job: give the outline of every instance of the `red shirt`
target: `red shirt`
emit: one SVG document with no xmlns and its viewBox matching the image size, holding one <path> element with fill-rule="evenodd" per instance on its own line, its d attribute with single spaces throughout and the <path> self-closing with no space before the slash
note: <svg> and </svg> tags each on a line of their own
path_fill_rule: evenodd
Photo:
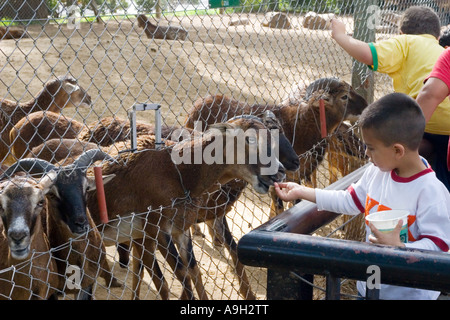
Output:
<svg viewBox="0 0 450 320">
<path fill-rule="evenodd" d="M 432 71 L 425 81 L 432 77 L 439 79 L 445 83 L 449 89 L 449 96 L 450 94 L 450 47 L 444 50 L 436 62 L 434 66 Z M 450 171 L 450 141 L 449 141 L 447 153 L 447 166 Z"/>
<path fill-rule="evenodd" d="M 450 47 L 449 47 L 440 55 L 433 68 L 432 71 L 425 81 L 432 77 L 437 78 L 444 82 L 447 86 L 449 89 L 449 96 L 450 94 Z"/>
</svg>

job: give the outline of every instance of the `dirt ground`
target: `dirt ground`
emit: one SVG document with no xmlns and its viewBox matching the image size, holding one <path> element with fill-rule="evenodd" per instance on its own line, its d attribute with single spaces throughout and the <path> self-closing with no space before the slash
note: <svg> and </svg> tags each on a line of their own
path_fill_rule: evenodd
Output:
<svg viewBox="0 0 450 320">
<path fill-rule="evenodd" d="M 261 14 L 241 15 L 250 21 L 247 25 L 229 26 L 230 20 L 239 16 L 231 15 L 167 17 L 159 23 L 183 26 L 189 33 L 187 41 L 169 41 L 148 39 L 137 25 L 135 19 L 113 19 L 100 23 L 81 23 L 79 29 L 70 29 L 67 25 L 48 24 L 44 26 L 32 25 L 28 27 L 29 39 L 0 41 L 0 97 L 23 102 L 28 100 L 42 88 L 43 83 L 56 76 L 69 74 L 78 79 L 79 83 L 92 96 L 92 106 L 88 108 L 64 109 L 62 113 L 88 124 L 96 121 L 100 118 L 113 115 L 125 119 L 128 109 L 137 103 L 161 103 L 163 123 L 169 125 L 182 125 L 187 112 L 197 98 L 210 94 L 223 93 L 240 100 L 274 103 L 280 102 L 294 86 L 310 82 L 320 77 L 337 76 L 349 82 L 351 77 L 351 61 L 331 39 L 329 31 L 305 29 L 301 27 L 302 16 L 290 16 L 292 28 L 288 30 L 272 29 L 260 26 L 265 16 Z M 196 236 L 194 240 L 196 253 L 207 289 L 208 295 L 213 299 L 239 299 L 237 278 L 233 274 L 228 253 L 222 248 L 214 247 L 209 236 L 203 238 Z M 248 191 L 248 199 L 242 199 L 228 218 L 236 240 L 268 219 L 268 199 L 254 200 L 255 195 Z M 131 275 L 129 270 L 120 268 L 114 246 L 107 250 L 109 261 L 114 273 L 126 285 L 117 289 L 107 289 L 101 279 L 96 288 L 96 299 L 130 299 Z M 265 270 L 257 268 L 248 268 L 253 288 L 260 300 L 265 298 Z M 147 274 L 141 292 L 141 299 L 160 299 Z M 173 278 L 168 266 L 164 266 L 174 299 L 178 297 L 179 283 Z M 153 115 L 143 112 L 138 114 L 138 121 L 153 122 Z"/>
</svg>

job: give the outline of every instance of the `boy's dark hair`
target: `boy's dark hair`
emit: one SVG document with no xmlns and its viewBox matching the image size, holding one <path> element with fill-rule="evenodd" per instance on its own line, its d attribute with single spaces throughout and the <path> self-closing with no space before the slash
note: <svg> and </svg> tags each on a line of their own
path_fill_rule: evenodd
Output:
<svg viewBox="0 0 450 320">
<path fill-rule="evenodd" d="M 439 44 L 443 47 L 450 46 L 450 28 L 447 28 L 443 33 L 439 40 Z"/>
<path fill-rule="evenodd" d="M 398 142 L 411 150 L 417 150 L 423 137 L 425 126 L 425 119 L 422 110 L 415 100 L 403 93 L 392 93 L 385 96 L 371 104 L 364 110 L 359 119 L 359 126 L 363 129 L 369 129 L 373 131 L 377 139 L 382 142 L 388 147 Z"/>
<path fill-rule="evenodd" d="M 422 6 L 412 6 L 405 11 L 401 18 L 400 23 L 400 30 L 405 34 L 431 34 L 437 39 L 439 38 L 441 30 L 440 20 L 438 15 L 431 8 Z"/>
</svg>

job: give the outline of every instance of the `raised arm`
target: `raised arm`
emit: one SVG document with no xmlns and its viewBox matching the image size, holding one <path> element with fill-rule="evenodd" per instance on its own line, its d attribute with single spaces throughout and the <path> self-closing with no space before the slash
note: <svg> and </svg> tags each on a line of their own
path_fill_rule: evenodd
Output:
<svg viewBox="0 0 450 320">
<path fill-rule="evenodd" d="M 373 65 L 373 61 L 372 54 L 370 48 L 368 44 L 362 41 L 355 39 L 347 34 L 345 28 L 345 24 L 337 19 L 331 19 L 331 35 L 334 40 L 351 56 L 358 61 L 367 65 Z"/>
</svg>

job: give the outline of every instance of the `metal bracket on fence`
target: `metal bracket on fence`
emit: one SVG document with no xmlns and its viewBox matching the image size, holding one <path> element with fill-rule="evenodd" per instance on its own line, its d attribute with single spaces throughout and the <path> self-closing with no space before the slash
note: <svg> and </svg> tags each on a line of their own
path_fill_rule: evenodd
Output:
<svg viewBox="0 0 450 320">
<path fill-rule="evenodd" d="M 155 110 L 155 148 L 160 149 L 162 144 L 161 133 L 161 113 L 160 109 L 161 105 L 157 104 L 148 104 L 142 103 L 144 104 L 137 104 L 132 107 L 128 112 L 128 117 L 130 122 L 131 138 L 131 151 L 137 151 L 137 138 L 136 117 L 136 111 Z"/>
</svg>

